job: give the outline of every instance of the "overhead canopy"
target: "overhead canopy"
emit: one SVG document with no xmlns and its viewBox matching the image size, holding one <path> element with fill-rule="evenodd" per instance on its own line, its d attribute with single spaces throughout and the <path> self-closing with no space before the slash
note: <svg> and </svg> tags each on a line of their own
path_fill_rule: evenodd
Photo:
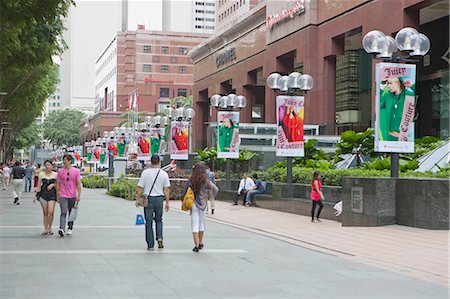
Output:
<svg viewBox="0 0 450 299">
<path fill-rule="evenodd" d="M 424 172 L 428 171 L 435 172 L 439 171 L 439 169 L 445 167 L 445 163 L 450 163 L 450 141 L 447 141 L 446 143 L 423 156 L 418 159 L 419 163 L 419 168 L 414 171 L 419 172 Z"/>
</svg>

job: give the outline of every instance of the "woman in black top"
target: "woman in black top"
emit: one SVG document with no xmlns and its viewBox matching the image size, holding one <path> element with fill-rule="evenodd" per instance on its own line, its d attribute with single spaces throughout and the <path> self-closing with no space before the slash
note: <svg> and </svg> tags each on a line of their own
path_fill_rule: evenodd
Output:
<svg viewBox="0 0 450 299">
<path fill-rule="evenodd" d="M 55 205 L 56 205 L 56 187 L 55 189 L 57 173 L 53 171 L 53 163 L 49 160 L 44 161 L 44 171 L 40 172 L 38 181 L 37 192 L 33 202 L 37 200 L 40 202 L 43 212 L 44 231 L 41 235 L 54 235 L 51 229 L 53 221 Z"/>
</svg>

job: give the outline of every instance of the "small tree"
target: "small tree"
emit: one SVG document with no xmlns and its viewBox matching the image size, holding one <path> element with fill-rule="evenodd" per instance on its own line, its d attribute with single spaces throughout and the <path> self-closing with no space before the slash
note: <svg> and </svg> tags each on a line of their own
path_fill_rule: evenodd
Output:
<svg viewBox="0 0 450 299">
<path fill-rule="evenodd" d="M 80 111 L 72 109 L 64 109 L 66 110 L 53 111 L 50 113 L 44 122 L 43 127 L 43 138 L 50 140 L 52 144 L 57 145 L 64 145 L 71 146 L 79 144 L 80 134 L 80 125 L 83 121 L 85 117 L 84 113 Z"/>
</svg>

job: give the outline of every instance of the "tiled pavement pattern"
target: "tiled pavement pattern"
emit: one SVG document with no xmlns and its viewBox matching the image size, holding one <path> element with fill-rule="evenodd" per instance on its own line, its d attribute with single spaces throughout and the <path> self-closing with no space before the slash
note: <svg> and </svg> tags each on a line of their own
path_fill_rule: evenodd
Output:
<svg viewBox="0 0 450 299">
<path fill-rule="evenodd" d="M 73 236 L 41 236 L 41 210 L 39 204 L 31 203 L 31 194 L 25 194 L 20 206 L 13 205 L 10 193 L 6 191 L 0 192 L 0 298 L 301 298 L 448 298 L 448 289 L 443 277 L 447 277 L 447 246 L 442 253 L 439 249 L 447 240 L 447 233 L 412 229 L 398 226 L 382 228 L 344 228 L 332 221 L 311 224 L 306 217 L 254 208 L 232 207 L 227 203 L 217 201 L 216 214 L 208 216 L 204 252 L 193 253 L 189 216 L 178 210 L 180 202 L 171 202 L 173 209 L 164 216 L 165 250 L 151 252 L 145 251 L 144 228 L 134 226 L 135 210 L 134 203 L 105 195 L 104 190 L 84 189 Z M 55 211 L 54 233 L 59 223 L 59 206 Z M 405 267 L 405 260 L 411 260 L 411 268 Z"/>
</svg>

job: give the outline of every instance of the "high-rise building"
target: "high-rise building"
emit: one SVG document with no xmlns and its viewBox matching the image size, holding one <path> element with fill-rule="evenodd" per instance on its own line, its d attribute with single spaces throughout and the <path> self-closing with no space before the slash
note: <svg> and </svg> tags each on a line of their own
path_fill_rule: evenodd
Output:
<svg viewBox="0 0 450 299">
<path fill-rule="evenodd" d="M 265 0 L 216 0 L 216 16 L 215 14 L 216 22 L 216 30 L 217 32 L 225 30 L 235 24 L 238 18 L 246 13 L 255 7 L 258 3 L 267 1 Z"/>
<path fill-rule="evenodd" d="M 112 40 L 97 60 L 95 66 L 95 78 L 96 112 L 105 111 L 126 111 L 128 107 L 128 95 L 136 91 L 139 96 L 138 107 L 140 111 L 157 112 L 163 111 L 169 103 L 170 98 L 178 96 L 190 96 L 193 82 L 193 64 L 187 53 L 193 48 L 208 38 L 206 34 L 137 30 L 120 32 Z"/>
<path fill-rule="evenodd" d="M 62 56 L 61 67 L 61 107 L 69 107 L 81 110 L 89 114 L 94 113 L 94 106 L 96 97 L 95 90 L 95 68 L 96 62 L 104 48 L 119 31 L 135 30 L 138 28 L 155 31 L 165 31 L 205 33 L 214 33 L 215 11 L 214 0 L 201 0 L 201 2 L 168 0 L 141 1 L 133 0 L 111 1 L 86 1 L 76 0 L 76 6 L 71 8 L 66 23 L 66 30 L 63 36 L 68 48 Z"/>
</svg>

